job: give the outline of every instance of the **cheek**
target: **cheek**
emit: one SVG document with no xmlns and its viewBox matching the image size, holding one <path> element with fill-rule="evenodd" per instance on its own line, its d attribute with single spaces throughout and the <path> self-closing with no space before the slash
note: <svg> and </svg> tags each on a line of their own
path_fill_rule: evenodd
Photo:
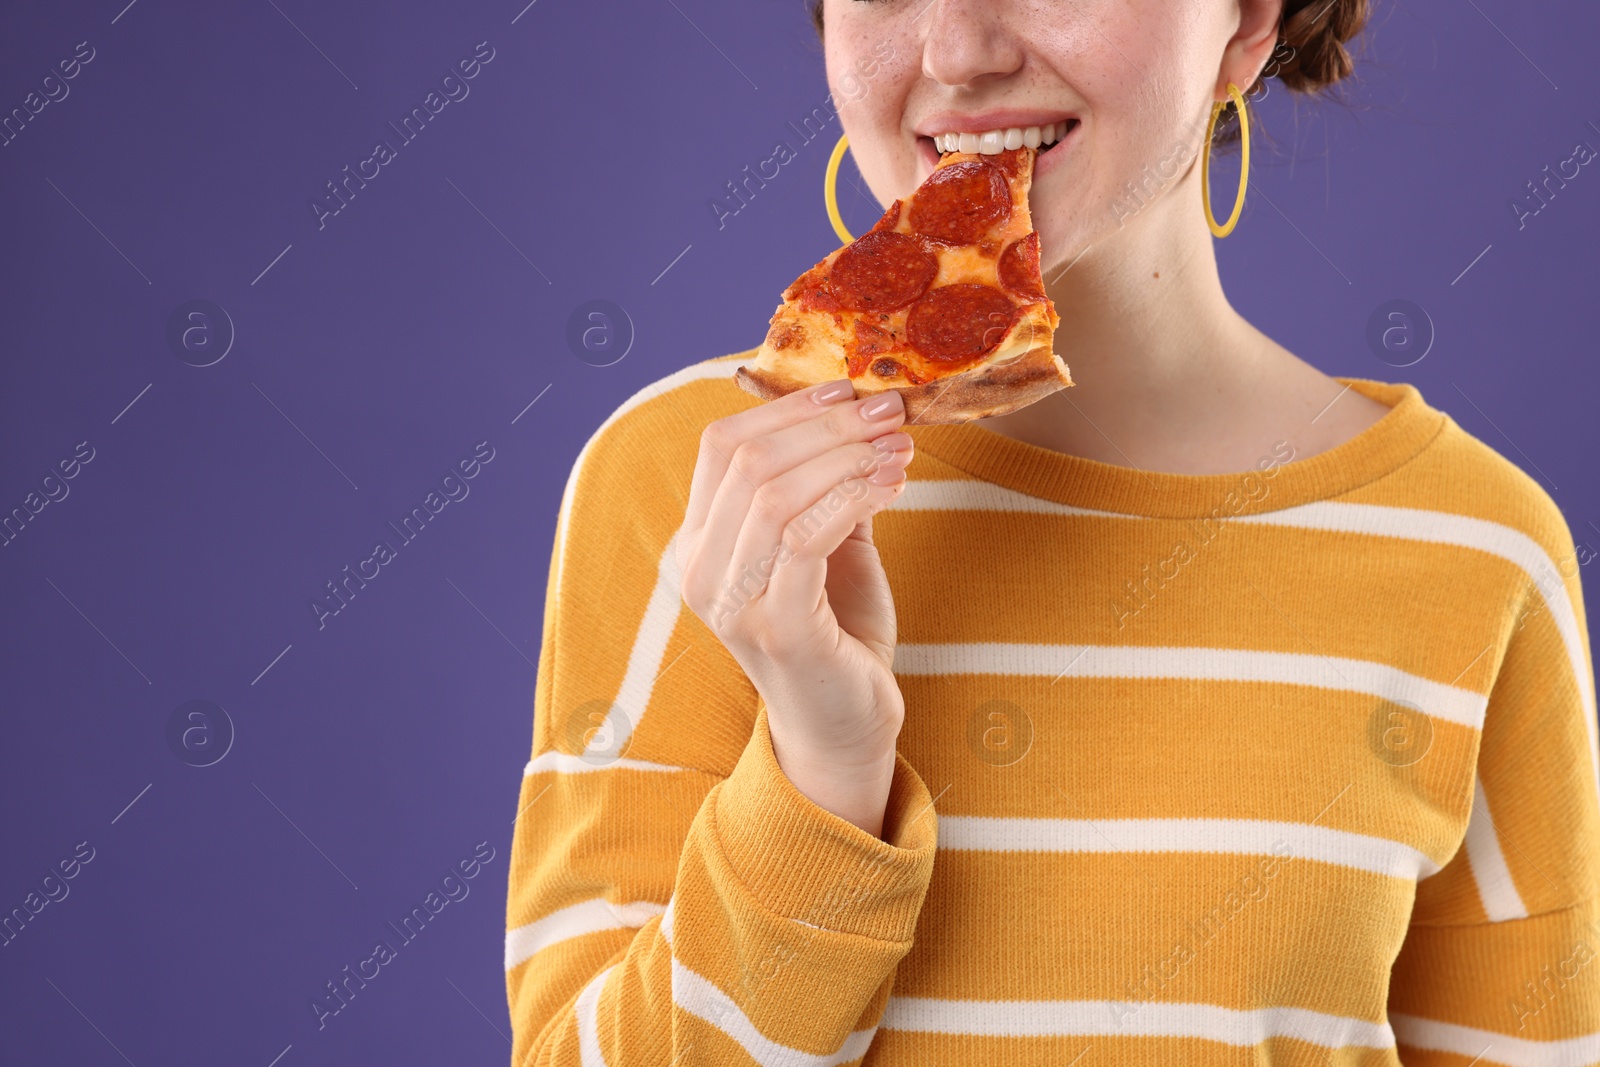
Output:
<svg viewBox="0 0 1600 1067">
<path fill-rule="evenodd" d="M 1209 17 L 1204 5 L 1178 0 L 1154 12 L 1148 4 L 1133 3 L 1126 17 L 1115 22 L 1108 31 L 1117 45 L 1116 60 L 1125 77 L 1133 78 L 1133 86 L 1109 86 L 1101 90 L 1098 111 L 1117 127 L 1104 168 L 1114 190 L 1124 189 L 1127 182 L 1141 180 L 1159 170 L 1163 183 L 1172 182 L 1174 161 L 1197 156 L 1205 131 L 1206 106 L 1221 50 L 1214 56 L 1207 42 L 1214 15 Z M 1115 67 L 1101 62 L 1099 72 L 1109 78 Z"/>
<path fill-rule="evenodd" d="M 1103 40 L 1099 51 L 1079 56 L 1071 85 L 1088 117 L 1077 142 L 1041 176 L 1032 199 L 1035 227 L 1041 235 L 1042 266 L 1049 279 L 1089 245 L 1108 239 L 1163 198 L 1173 195 L 1197 158 L 1204 131 L 1204 101 L 1188 78 L 1162 66 L 1167 47 L 1158 37 L 1133 37 L 1113 50 Z M 1134 80 L 1132 63 L 1147 74 Z"/>
<path fill-rule="evenodd" d="M 829 28 L 826 51 L 829 84 L 832 88 L 832 102 L 843 126 L 831 135 L 848 134 L 851 160 L 876 198 L 884 205 L 911 192 L 915 186 L 916 161 L 914 140 L 903 127 L 908 96 L 919 75 L 915 42 L 904 34 L 890 32 L 888 19 L 840 18 L 839 32 Z"/>
<path fill-rule="evenodd" d="M 887 93 L 876 91 L 856 103 L 841 107 L 842 132 L 849 136 L 849 155 L 841 170 L 840 189 L 841 203 L 848 189 L 845 176 L 852 163 L 860 173 L 860 179 L 882 207 L 907 195 L 915 189 L 916 163 L 913 140 L 901 129 L 902 105 L 887 99 Z"/>
</svg>

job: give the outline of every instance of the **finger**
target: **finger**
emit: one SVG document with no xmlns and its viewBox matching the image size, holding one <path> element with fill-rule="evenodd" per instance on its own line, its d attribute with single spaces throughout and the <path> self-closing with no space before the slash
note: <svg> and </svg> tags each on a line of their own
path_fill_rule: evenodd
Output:
<svg viewBox="0 0 1600 1067">
<path fill-rule="evenodd" d="M 824 509 L 819 524 L 808 514 L 800 516 L 785 530 L 784 539 L 788 552 L 777 557 L 765 594 L 769 604 L 795 605 L 797 615 L 823 600 L 828 572 L 828 559 L 857 529 L 861 523 L 897 499 L 905 487 L 904 467 L 885 464 L 881 469 L 887 478 L 900 477 L 887 485 L 874 484 L 871 480 L 853 479 L 840 490 L 845 502 L 837 511 L 829 513 Z M 784 620 L 781 615 L 772 620 L 780 625 Z"/>
<path fill-rule="evenodd" d="M 902 431 L 881 437 L 873 444 L 855 443 L 830 450 L 763 484 L 756 492 L 730 558 L 726 581 L 736 588 L 765 581 L 774 572 L 774 562 L 791 554 L 801 542 L 816 536 L 838 512 L 864 496 L 874 487 L 884 488 L 904 479 L 904 469 L 912 457 L 912 437 Z"/>
<path fill-rule="evenodd" d="M 721 484 L 717 487 L 703 525 L 698 534 L 697 550 L 703 560 L 731 560 L 756 493 L 762 486 L 799 465 L 844 444 L 858 443 L 896 430 L 904 419 L 904 404 L 898 393 L 889 392 L 836 405 L 823 414 L 751 439 L 740 445 Z M 879 418 L 870 418 L 862 413 L 879 407 L 885 397 L 889 403 Z M 820 492 L 798 502 L 803 505 L 815 500 Z"/>
<path fill-rule="evenodd" d="M 854 397 L 854 388 L 849 379 L 840 379 L 806 388 L 713 422 L 703 430 L 683 525 L 685 535 L 694 535 L 703 527 L 717 489 L 727 475 L 734 453 L 739 445 L 750 439 L 813 418 L 830 407 Z"/>
<path fill-rule="evenodd" d="M 837 405 L 820 416 L 786 426 L 746 443 L 734 456 L 730 473 L 742 473 L 747 481 L 757 487 L 832 449 L 851 443 L 868 441 L 899 429 L 906 413 L 900 392 L 889 390 Z"/>
</svg>

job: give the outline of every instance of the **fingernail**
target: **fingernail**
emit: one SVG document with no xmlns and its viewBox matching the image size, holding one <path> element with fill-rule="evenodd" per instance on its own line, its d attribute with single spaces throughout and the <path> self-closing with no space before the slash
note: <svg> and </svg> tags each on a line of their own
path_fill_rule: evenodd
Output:
<svg viewBox="0 0 1600 1067">
<path fill-rule="evenodd" d="M 909 466 L 912 459 L 912 453 L 910 449 L 881 454 L 873 466 L 874 470 L 890 467 L 903 469 Z"/>
<path fill-rule="evenodd" d="M 850 379 L 841 379 L 834 382 L 826 384 L 812 394 L 812 399 L 819 403 L 829 403 L 850 396 L 853 390 Z"/>
<path fill-rule="evenodd" d="M 910 448 L 914 441 L 908 433 L 898 431 L 875 439 L 872 443 L 873 447 L 881 454 L 888 455 Z"/>
<path fill-rule="evenodd" d="M 868 420 L 875 420 L 888 417 L 894 413 L 900 403 L 898 393 L 891 391 L 884 395 L 870 401 L 861 408 L 861 415 Z"/>
<path fill-rule="evenodd" d="M 881 486 L 891 485 L 903 480 L 906 476 L 905 469 L 898 465 L 885 465 L 880 467 L 868 476 L 867 480 L 873 484 Z"/>
</svg>

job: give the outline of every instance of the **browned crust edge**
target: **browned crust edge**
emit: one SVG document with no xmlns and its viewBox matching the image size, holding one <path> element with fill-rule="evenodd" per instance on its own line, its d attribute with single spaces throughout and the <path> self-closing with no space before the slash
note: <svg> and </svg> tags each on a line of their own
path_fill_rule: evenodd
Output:
<svg viewBox="0 0 1600 1067">
<path fill-rule="evenodd" d="M 893 390 L 901 393 L 905 406 L 907 424 L 956 424 L 1012 412 L 1073 384 L 1067 367 L 1048 345 L 1033 347 L 1017 358 L 994 364 L 984 364 L 931 382 L 909 386 L 885 386 L 873 390 L 867 380 L 856 380 L 857 397 Z M 817 383 L 808 382 L 755 365 L 754 361 L 738 366 L 733 377 L 740 388 L 762 400 L 772 400 Z"/>
</svg>

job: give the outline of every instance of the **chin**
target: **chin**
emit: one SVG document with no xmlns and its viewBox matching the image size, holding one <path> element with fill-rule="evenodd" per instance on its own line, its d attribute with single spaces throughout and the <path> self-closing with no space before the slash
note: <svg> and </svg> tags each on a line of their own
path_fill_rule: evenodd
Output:
<svg viewBox="0 0 1600 1067">
<path fill-rule="evenodd" d="M 1085 193 L 1090 186 L 1083 176 L 1072 172 L 1078 168 L 1052 168 L 1038 176 L 1030 195 L 1030 210 L 1033 227 L 1039 236 L 1042 273 L 1048 285 L 1092 244 L 1104 239 L 1116 228 L 1114 216 L 1105 208 L 1105 202 Z"/>
</svg>

